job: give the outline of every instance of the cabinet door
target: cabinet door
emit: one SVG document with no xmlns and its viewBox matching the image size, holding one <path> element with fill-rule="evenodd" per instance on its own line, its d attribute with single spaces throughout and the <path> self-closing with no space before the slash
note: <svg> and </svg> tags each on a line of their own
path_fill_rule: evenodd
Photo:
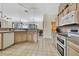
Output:
<svg viewBox="0 0 79 59">
<path fill-rule="evenodd" d="M 67 56 L 79 56 L 79 52 L 78 52 L 74 49 L 75 47 L 74 48 L 74 43 L 70 42 L 72 41 L 67 41 Z M 69 39 L 70 39 L 70 38 L 69 37 Z"/>
<path fill-rule="evenodd" d="M 1 21 L 1 28 L 5 28 L 5 22 L 3 21 Z"/>
<path fill-rule="evenodd" d="M 31 32 L 27 32 L 27 41 L 32 42 L 33 42 L 33 33 Z"/>
<path fill-rule="evenodd" d="M 5 48 L 13 44 L 14 44 L 14 33 L 4 33 L 3 36 L 3 48 Z"/>
<path fill-rule="evenodd" d="M 68 47 L 67 51 L 68 49 L 67 54 L 69 56 L 79 56 L 79 53 L 70 47 L 68 45 Z"/>
<path fill-rule="evenodd" d="M 37 36 L 37 32 L 33 32 L 33 41 L 36 42 L 37 42 L 38 38 Z"/>
<path fill-rule="evenodd" d="M 7 28 L 7 21 L 3 20 L 1 22 L 1 28 Z"/>
<path fill-rule="evenodd" d="M 2 43 L 1 40 L 2 42 L 2 37 L 0 33 L 0 48 L 1 50 Z"/>
<path fill-rule="evenodd" d="M 27 41 L 27 32 L 21 32 L 22 41 L 24 42 Z"/>
<path fill-rule="evenodd" d="M 14 37 L 14 43 L 18 43 L 22 41 L 22 38 L 21 33 L 17 32 L 16 31 L 14 35 L 15 39 Z"/>
<path fill-rule="evenodd" d="M 8 20 L 7 24 L 7 28 L 12 28 L 12 22 L 9 22 Z"/>
<path fill-rule="evenodd" d="M 12 28 L 12 22 L 7 21 L 3 20 L 1 20 L 1 28 Z"/>
</svg>

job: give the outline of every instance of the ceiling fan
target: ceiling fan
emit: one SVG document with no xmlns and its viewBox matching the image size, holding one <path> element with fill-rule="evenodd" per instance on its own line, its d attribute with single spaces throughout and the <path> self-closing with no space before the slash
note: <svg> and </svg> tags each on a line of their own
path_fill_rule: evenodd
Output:
<svg viewBox="0 0 79 59">
<path fill-rule="evenodd" d="M 26 9 L 26 10 L 23 11 L 27 13 L 29 11 L 27 9 L 23 4 L 19 3 L 18 4 L 18 5 Z"/>
<path fill-rule="evenodd" d="M 7 19 L 13 19 L 5 15 L 0 18 Z"/>
<path fill-rule="evenodd" d="M 13 19 L 9 17 L 8 17 L 5 19 Z"/>
</svg>

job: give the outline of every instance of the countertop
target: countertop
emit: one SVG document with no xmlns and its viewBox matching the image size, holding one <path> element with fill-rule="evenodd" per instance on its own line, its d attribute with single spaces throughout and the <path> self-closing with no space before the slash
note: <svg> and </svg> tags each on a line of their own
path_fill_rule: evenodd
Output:
<svg viewBox="0 0 79 59">
<path fill-rule="evenodd" d="M 66 37 L 68 37 L 68 33 L 64 32 L 65 33 L 60 33 L 58 34 Z"/>
<path fill-rule="evenodd" d="M 27 31 L 25 32 L 29 31 L 33 32 L 37 32 L 37 30 L 15 30 L 11 31 L 0 31 L 0 33 L 7 33 L 14 32 L 18 32 Z"/>
<path fill-rule="evenodd" d="M 79 45 L 79 33 L 71 32 L 69 33 L 60 33 L 60 35 L 64 36 L 68 38 L 70 38 L 66 40 L 68 40 L 78 45 Z"/>
<path fill-rule="evenodd" d="M 78 45 L 79 45 L 79 33 L 72 32 L 68 33 L 70 34 L 70 38 L 68 40 Z"/>
<path fill-rule="evenodd" d="M 14 32 L 26 31 L 31 31 L 36 32 L 38 30 L 14 30 Z"/>
<path fill-rule="evenodd" d="M 10 33 L 14 31 L 12 31 L 0 31 L 0 33 Z"/>
<path fill-rule="evenodd" d="M 19 31 L 28 31 L 26 30 L 14 30 L 14 32 Z"/>
</svg>

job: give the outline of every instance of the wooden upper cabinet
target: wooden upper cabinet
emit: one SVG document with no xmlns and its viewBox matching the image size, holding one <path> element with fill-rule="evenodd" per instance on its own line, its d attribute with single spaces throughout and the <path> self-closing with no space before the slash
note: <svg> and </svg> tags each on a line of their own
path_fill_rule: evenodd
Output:
<svg viewBox="0 0 79 59">
<path fill-rule="evenodd" d="M 70 3 L 68 8 L 69 10 L 69 12 L 74 11 L 78 10 L 77 9 L 77 3 Z"/>
<path fill-rule="evenodd" d="M 59 26 L 67 25 L 74 24 L 79 24 L 79 4 L 77 3 L 68 3 L 68 7 L 65 9 L 64 10 L 62 13 L 58 15 L 59 17 Z M 63 3 L 63 5 L 64 5 L 64 4 Z M 63 16 L 62 17 L 62 15 L 63 15 Z"/>
<path fill-rule="evenodd" d="M 66 7 L 68 4 L 69 3 L 61 3 L 59 6 L 59 13 L 63 11 Z"/>
</svg>

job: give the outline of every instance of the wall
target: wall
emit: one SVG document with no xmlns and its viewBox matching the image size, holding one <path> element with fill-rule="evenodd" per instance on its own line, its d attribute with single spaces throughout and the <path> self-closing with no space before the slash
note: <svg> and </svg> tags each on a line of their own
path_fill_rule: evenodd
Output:
<svg viewBox="0 0 79 59">
<path fill-rule="evenodd" d="M 39 29 L 43 29 L 43 22 L 37 22 L 37 28 Z"/>
<path fill-rule="evenodd" d="M 51 22 L 50 15 L 45 14 L 43 17 L 44 24 L 43 25 L 43 31 L 44 29 L 43 34 L 43 38 L 49 38 L 50 40 L 51 36 Z"/>
</svg>

